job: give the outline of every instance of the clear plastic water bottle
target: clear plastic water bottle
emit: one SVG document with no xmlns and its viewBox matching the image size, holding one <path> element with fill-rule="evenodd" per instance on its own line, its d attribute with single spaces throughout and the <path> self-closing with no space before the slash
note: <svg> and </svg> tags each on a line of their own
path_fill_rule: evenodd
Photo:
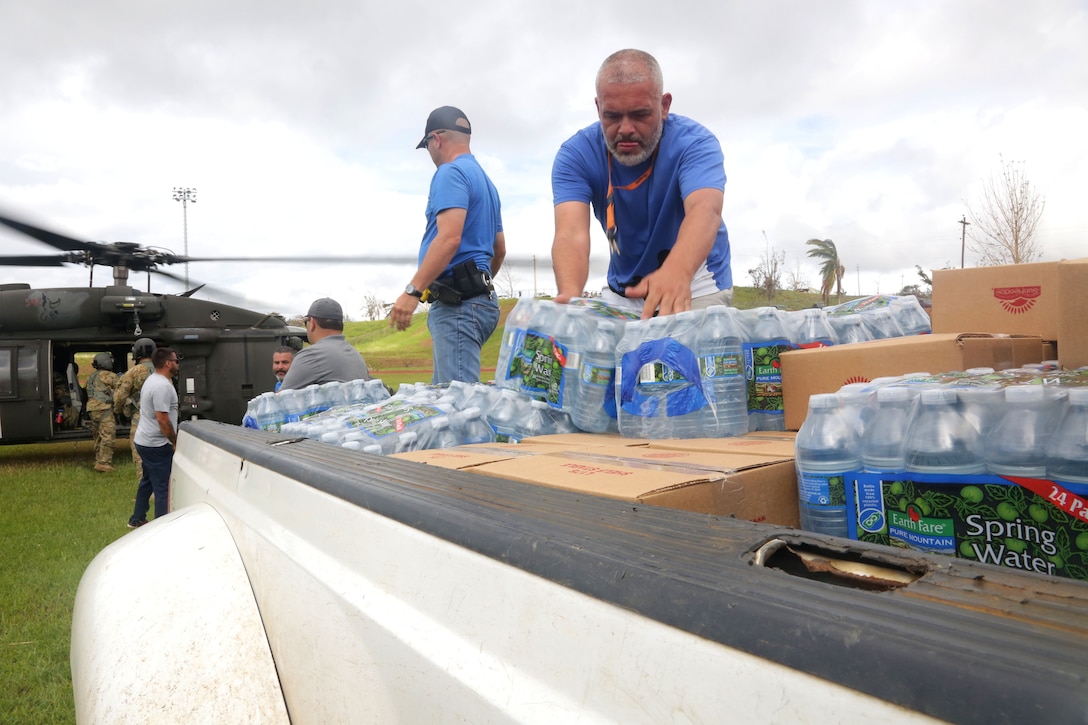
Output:
<svg viewBox="0 0 1088 725">
<path fill-rule="evenodd" d="M 418 434 L 413 430 L 405 430 L 397 434 L 394 452 L 399 453 L 409 452 L 422 449 L 418 438 Z"/>
<path fill-rule="evenodd" d="M 777 308 L 762 307 L 755 310 L 755 319 L 752 324 L 750 338 L 743 346 L 750 431 L 784 431 L 785 425 L 780 360 L 780 354 L 792 348 Z"/>
<path fill-rule="evenodd" d="M 982 447 L 978 432 L 958 409 L 958 394 L 954 388 L 934 388 L 921 391 L 919 406 L 909 426 L 905 446 L 906 468 L 908 472 L 938 474 L 942 473 L 960 475 L 985 473 L 985 465 L 982 458 Z"/>
<path fill-rule="evenodd" d="M 828 319 L 827 315 L 822 309 L 814 308 L 809 308 L 790 314 L 790 318 L 796 322 L 790 334 L 790 339 L 794 346 L 800 349 L 806 349 L 831 346 L 836 342 L 836 335 Z"/>
<path fill-rule="evenodd" d="M 430 421 L 430 429 L 429 434 L 421 447 L 428 449 L 434 449 L 451 448 L 461 444 L 459 437 L 451 428 L 451 419 L 447 416 L 435 416 Z"/>
<path fill-rule="evenodd" d="M 319 384 L 312 384 L 302 389 L 304 404 L 303 412 L 300 417 L 303 418 L 313 416 L 327 409 L 328 407 L 325 402 Z"/>
<path fill-rule="evenodd" d="M 586 315 L 587 309 L 579 306 L 563 305 L 557 319 L 555 331 L 555 340 L 562 353 L 561 363 L 562 369 L 557 401 L 547 401 L 556 408 L 568 413 L 574 410 L 577 400 L 584 346 L 591 336 Z"/>
<path fill-rule="evenodd" d="M 492 410 L 497 404 L 501 397 L 503 388 L 497 385 L 490 385 L 482 383 L 474 383 L 462 406 L 462 410 L 466 410 L 471 407 L 477 407 L 480 411 L 481 417 L 486 420 L 490 415 Z"/>
<path fill-rule="evenodd" d="M 374 403 L 391 398 L 389 391 L 380 379 L 371 379 L 364 382 L 363 386 L 366 398 L 366 402 Z"/>
<path fill-rule="evenodd" d="M 499 400 L 494 407 L 488 417 L 488 421 L 495 433 L 495 437 L 498 442 L 519 442 L 521 438 L 518 428 L 519 418 L 521 411 L 518 401 L 519 393 L 509 389 L 503 389 Z"/>
<path fill-rule="evenodd" d="M 306 404 L 304 391 L 300 389 L 291 389 L 281 391 L 278 395 L 281 405 L 285 412 L 285 418 L 286 422 L 291 423 L 297 422 L 304 417 Z"/>
<path fill-rule="evenodd" d="M 519 300 L 507 316 L 504 324 L 502 340 L 496 366 L 495 383 L 500 386 L 517 389 L 520 384 L 520 371 L 515 371 L 511 374 L 511 362 L 515 353 L 520 345 L 524 336 L 526 327 L 533 315 L 534 309 L 534 299 L 525 297 Z"/>
<path fill-rule="evenodd" d="M 244 415 L 242 424 L 244 428 L 259 429 L 260 427 L 257 420 L 258 417 L 259 396 L 250 400 L 247 404 L 247 409 Z"/>
<path fill-rule="evenodd" d="M 319 440 L 324 443 L 336 446 L 340 446 L 344 439 L 345 430 L 337 427 L 329 427 L 332 429 L 326 429 L 320 436 Z"/>
<path fill-rule="evenodd" d="M 961 409 L 964 416 L 978 432 L 981 440 L 985 441 L 990 431 L 1000 418 L 1005 404 L 1004 389 L 995 384 L 972 385 L 967 381 L 954 385 L 958 393 Z"/>
<path fill-rule="evenodd" d="M 471 393 L 471 383 L 459 380 L 451 380 L 446 389 L 446 393 L 443 397 L 448 398 L 449 402 L 458 410 L 462 408 L 466 399 Z"/>
<path fill-rule="evenodd" d="M 846 384 L 837 391 L 843 410 L 843 414 L 849 422 L 853 425 L 860 435 L 875 412 L 874 397 L 877 388 L 870 383 L 859 382 Z"/>
<path fill-rule="evenodd" d="M 575 433 L 579 431 L 568 413 L 549 407 L 546 413 L 550 419 L 549 425 L 554 433 Z"/>
<path fill-rule="evenodd" d="M 906 471 L 905 446 L 906 437 L 912 414 L 913 397 L 910 388 L 888 386 L 876 390 L 876 410 L 861 434 L 860 447 L 862 464 L 865 471 L 872 473 L 898 473 Z"/>
<path fill-rule="evenodd" d="M 700 370 L 698 357 L 700 312 L 688 310 L 664 318 L 667 322 L 663 337 L 677 342 L 677 367 L 662 364 L 663 371 L 671 376 L 670 380 L 662 385 L 665 405 L 659 411 L 658 422 L 663 425 L 657 438 L 677 438 L 688 439 L 714 436 L 716 429 L 713 408 L 704 389 L 705 382 Z M 682 368 L 681 360 L 687 360 L 690 364 L 687 369 Z"/>
<path fill-rule="evenodd" d="M 706 308 L 698 335 L 698 354 L 704 385 L 709 386 L 713 396 L 714 430 L 705 432 L 705 436 L 723 437 L 744 435 L 748 430 L 747 397 L 747 386 L 744 377 L 742 339 L 744 334 L 728 307 L 716 305 Z"/>
<path fill-rule="evenodd" d="M 914 295 L 906 295 L 892 298 L 890 302 L 890 309 L 904 335 L 911 335 L 926 334 L 931 332 L 931 323 L 930 318 Z"/>
<path fill-rule="evenodd" d="M 450 416 L 451 425 L 462 444 L 470 444 L 489 443 L 495 441 L 495 432 L 483 417 L 480 408 L 471 406 Z"/>
<path fill-rule="evenodd" d="M 846 486 L 851 485 L 848 479 L 851 473 L 861 469 L 859 434 L 842 413 L 841 403 L 837 394 L 817 394 L 810 396 L 808 414 L 797 435 L 795 443 L 801 525 L 806 530 L 843 537 L 848 536 L 846 500 Z"/>
<path fill-rule="evenodd" d="M 286 417 L 274 392 L 267 392 L 258 396 L 256 407 L 256 419 L 258 427 L 262 430 L 278 432 L 286 421 Z"/>
<path fill-rule="evenodd" d="M 902 337 L 904 333 L 893 315 L 890 307 L 875 307 L 868 308 L 859 315 L 864 326 L 872 339 L 884 339 Z"/>
<path fill-rule="evenodd" d="M 626 324 L 616 348 L 615 388 L 618 427 L 622 436 L 641 438 L 646 437 L 646 419 L 641 413 L 641 407 L 635 397 L 639 389 L 642 367 L 637 361 L 636 354 L 649 329 L 649 321 L 634 321 Z"/>
<path fill-rule="evenodd" d="M 847 315 L 830 316 L 829 321 L 836 335 L 836 345 L 848 344 L 868 341 L 873 339 L 863 324 L 861 317 L 857 314 L 845 314 Z"/>
<path fill-rule="evenodd" d="M 1054 403 L 1047 400 L 1042 385 L 1009 386 L 1004 391 L 1005 404 L 1003 414 L 984 439 L 984 452 L 987 469 L 995 475 L 1043 478 L 1046 474 L 1046 447 L 1053 429 L 1056 407 Z"/>
<path fill-rule="evenodd" d="M 327 408 L 331 408 L 346 405 L 349 401 L 349 389 L 346 383 L 338 381 L 330 381 L 319 386 L 322 400 Z"/>
<path fill-rule="evenodd" d="M 1067 400 L 1058 423 L 1045 449 L 1046 470 L 1047 478 L 1060 483 L 1088 486 L 1088 388 L 1069 388 Z"/>
<path fill-rule="evenodd" d="M 571 416 L 576 426 L 585 432 L 602 433 L 617 429 L 616 420 L 608 414 L 608 403 L 615 411 L 614 388 L 616 337 L 615 323 L 606 319 L 598 319 L 595 326 L 591 324 L 586 327 L 594 329 L 582 357 L 578 389 Z"/>
</svg>

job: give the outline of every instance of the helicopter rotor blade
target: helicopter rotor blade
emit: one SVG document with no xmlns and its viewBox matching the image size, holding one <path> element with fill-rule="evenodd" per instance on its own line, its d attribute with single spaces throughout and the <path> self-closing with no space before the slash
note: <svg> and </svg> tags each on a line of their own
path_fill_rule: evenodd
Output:
<svg viewBox="0 0 1088 725">
<path fill-rule="evenodd" d="M 69 261 L 64 255 L 11 255 L 9 256 L 0 256 L 0 266 L 19 266 L 42 267 L 60 267 L 65 265 Z"/>
<path fill-rule="evenodd" d="M 255 300 L 229 289 L 192 280 L 187 280 L 182 276 L 159 269 L 152 269 L 151 273 L 174 280 L 183 284 L 190 284 L 195 285 L 183 292 L 177 294 L 178 297 L 192 297 L 195 293 L 202 291 L 211 299 L 233 306 L 250 308 L 273 309 L 275 306 L 261 300 Z"/>
<path fill-rule="evenodd" d="M 394 256 L 388 255 L 321 256 L 289 257 L 187 257 L 179 255 L 169 260 L 169 263 L 200 262 L 248 262 L 271 263 L 283 262 L 290 263 L 350 263 L 384 265 L 418 264 L 418 256 L 398 255 Z"/>
<path fill-rule="evenodd" d="M 189 257 L 174 255 L 162 262 L 169 264 L 189 262 L 242 262 L 265 263 L 342 264 L 346 263 L 357 264 L 382 265 L 418 265 L 418 257 L 414 255 L 360 255 L 281 257 Z M 535 260 L 530 257 L 506 257 L 504 264 L 522 267 L 531 267 L 534 263 L 544 267 L 549 267 L 551 262 L 550 257 L 541 257 Z"/>
<path fill-rule="evenodd" d="M 78 240 L 0 215 L 0 223 L 55 248 L 65 251 L 85 252 L 94 250 L 98 247 L 91 243 Z"/>
</svg>

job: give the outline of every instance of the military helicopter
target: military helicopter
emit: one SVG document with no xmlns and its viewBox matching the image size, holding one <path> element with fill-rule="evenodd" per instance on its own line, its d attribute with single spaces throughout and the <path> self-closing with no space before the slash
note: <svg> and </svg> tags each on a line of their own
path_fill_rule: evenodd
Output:
<svg viewBox="0 0 1088 725">
<path fill-rule="evenodd" d="M 0 214 L 1 224 L 59 250 L 57 254 L 0 256 L 0 266 L 58 267 L 77 263 L 91 268 L 91 284 L 95 265 L 113 267 L 112 284 L 102 287 L 35 289 L 24 283 L 0 284 L 0 445 L 91 437 L 82 412 L 85 394 L 80 386 L 77 356 L 86 361 L 84 375 L 90 371 L 92 356 L 103 351 L 113 354 L 114 372 L 120 375 L 133 363 L 129 354 L 136 340 L 145 337 L 176 350 L 181 361 L 178 378 L 179 419 L 204 418 L 239 424 L 249 400 L 275 386 L 270 364 L 274 350 L 284 345 L 300 348 L 306 331 L 288 325 L 281 317 L 192 297 L 204 284 L 177 295 L 145 292 L 128 285 L 129 272 L 143 272 L 185 281 L 160 267 L 187 262 L 320 262 L 415 263 L 415 258 L 328 257 L 324 258 L 188 257 L 124 242 L 109 243 L 80 241 Z M 127 430 L 119 420 L 119 434 Z"/>
</svg>

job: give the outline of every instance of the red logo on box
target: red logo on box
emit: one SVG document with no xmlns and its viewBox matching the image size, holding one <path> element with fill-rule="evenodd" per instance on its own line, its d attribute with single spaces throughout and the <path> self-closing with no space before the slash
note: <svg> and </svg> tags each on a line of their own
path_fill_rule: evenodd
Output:
<svg viewBox="0 0 1088 725">
<path fill-rule="evenodd" d="M 992 293 L 1006 311 L 1012 314 L 1022 314 L 1032 309 L 1041 294 L 1041 286 L 1019 286 L 1015 287 L 994 288 Z"/>
</svg>

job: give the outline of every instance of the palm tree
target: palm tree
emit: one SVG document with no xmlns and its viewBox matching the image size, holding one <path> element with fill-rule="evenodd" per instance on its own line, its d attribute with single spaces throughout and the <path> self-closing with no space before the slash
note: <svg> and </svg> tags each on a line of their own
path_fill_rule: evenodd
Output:
<svg viewBox="0 0 1088 725">
<path fill-rule="evenodd" d="M 820 272 L 822 280 L 821 295 L 825 304 L 829 303 L 829 298 L 832 288 L 835 288 L 837 296 L 840 300 L 843 293 L 842 282 L 845 271 L 845 266 L 841 264 L 837 250 L 833 240 L 809 239 L 806 244 L 814 247 L 807 252 L 807 256 L 821 260 Z"/>
</svg>

